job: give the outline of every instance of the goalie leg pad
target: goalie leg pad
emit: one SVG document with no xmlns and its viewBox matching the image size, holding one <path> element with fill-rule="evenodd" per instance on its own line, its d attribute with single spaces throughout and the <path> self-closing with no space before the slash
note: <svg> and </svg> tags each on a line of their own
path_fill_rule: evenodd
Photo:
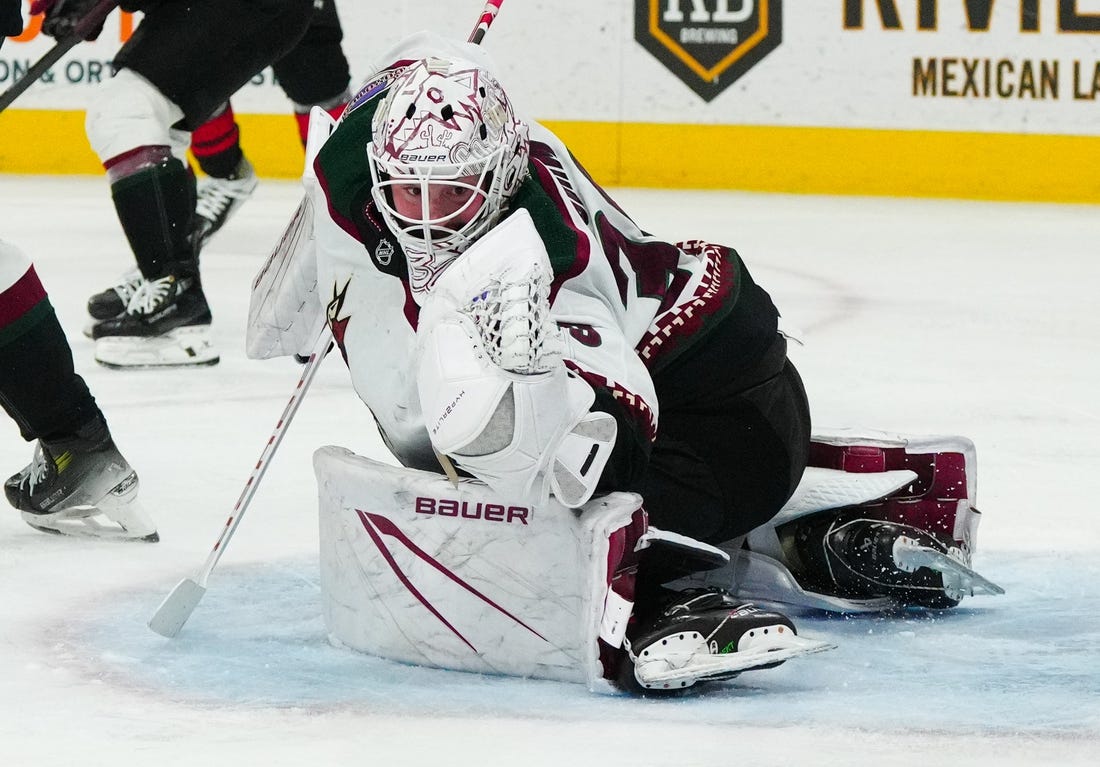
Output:
<svg viewBox="0 0 1100 767">
<path fill-rule="evenodd" d="M 591 501 L 578 513 L 553 500 L 536 506 L 511 501 L 477 480 L 461 480 L 457 488 L 440 475 L 383 465 L 334 446 L 316 451 L 314 465 L 319 487 L 322 598 L 326 625 L 333 639 L 351 648 L 393 660 L 448 669 L 579 682 L 602 689 L 608 650 L 620 647 L 632 606 L 632 591 L 619 566 L 631 555 L 646 523 L 639 496 L 619 492 Z"/>
</svg>

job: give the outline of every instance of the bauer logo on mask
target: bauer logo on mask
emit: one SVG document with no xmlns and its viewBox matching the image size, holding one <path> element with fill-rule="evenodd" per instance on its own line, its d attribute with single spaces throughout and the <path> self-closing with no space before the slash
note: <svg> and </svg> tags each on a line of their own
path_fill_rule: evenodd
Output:
<svg viewBox="0 0 1100 767">
<path fill-rule="evenodd" d="M 635 0 L 635 40 L 706 101 L 711 101 L 759 62 L 781 43 L 782 5 L 781 0 Z"/>
</svg>

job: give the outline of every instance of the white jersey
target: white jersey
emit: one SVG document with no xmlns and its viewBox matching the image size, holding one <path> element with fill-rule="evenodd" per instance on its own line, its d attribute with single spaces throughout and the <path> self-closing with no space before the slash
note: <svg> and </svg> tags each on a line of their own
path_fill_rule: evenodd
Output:
<svg viewBox="0 0 1100 767">
<path fill-rule="evenodd" d="M 671 244 L 644 233 L 585 172 L 555 135 L 532 121 L 529 175 L 509 206 L 528 210 L 549 254 L 554 273 L 550 315 L 566 333 L 565 364 L 597 391 L 594 408 L 612 413 L 619 422 L 619 450 L 647 452 L 657 433 L 658 401 L 653 376 L 729 314 L 737 298 L 743 267 L 735 251 L 701 242 Z M 423 422 L 415 377 L 416 332 L 419 309 L 411 297 L 403 253 L 381 218 L 370 195 L 371 179 L 366 157 L 373 115 L 384 89 L 409 58 L 397 52 L 386 67 L 362 89 L 323 148 L 314 167 L 319 182 L 313 191 L 318 259 L 318 289 L 328 306 L 328 321 L 348 365 L 356 391 L 371 410 L 390 448 L 404 465 L 428 469 L 438 468 Z"/>
</svg>

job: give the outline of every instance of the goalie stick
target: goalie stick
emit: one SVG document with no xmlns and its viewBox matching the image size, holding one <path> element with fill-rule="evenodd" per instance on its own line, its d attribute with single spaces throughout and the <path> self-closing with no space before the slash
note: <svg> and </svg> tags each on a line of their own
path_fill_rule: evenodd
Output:
<svg viewBox="0 0 1100 767">
<path fill-rule="evenodd" d="M 196 577 L 182 579 L 164 599 L 148 623 L 150 629 L 168 638 L 176 637 L 207 591 L 207 582 L 239 524 L 269 464 L 315 375 L 316 371 L 325 355 L 332 340 L 330 332 L 326 322 L 320 333 L 294 393 L 289 401 L 242 492 L 233 511 L 201 570 Z M 480 44 L 504 0 L 487 0 L 477 23 L 467 41 Z"/>
<path fill-rule="evenodd" d="M 60 40 L 41 58 L 29 67 L 25 75 L 6 90 L 0 97 L 0 113 L 9 106 L 55 64 L 70 50 L 85 39 L 87 34 L 101 25 L 119 4 L 118 0 L 101 0 L 76 24 L 71 34 Z"/>
</svg>

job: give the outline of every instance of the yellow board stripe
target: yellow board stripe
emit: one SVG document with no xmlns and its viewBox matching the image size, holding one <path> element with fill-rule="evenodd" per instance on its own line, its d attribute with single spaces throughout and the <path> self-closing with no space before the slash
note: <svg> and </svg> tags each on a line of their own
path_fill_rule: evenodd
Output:
<svg viewBox="0 0 1100 767">
<path fill-rule="evenodd" d="M 935 197 L 1052 202 L 1100 203 L 1100 137 L 939 131 L 716 125 L 674 125 L 547 121 L 546 125 L 561 137 L 600 183 L 610 186 L 726 189 L 799 193 Z M 0 172 L 36 174 L 97 174 L 103 172 L 84 135 L 82 111 L 8 110 L 0 116 Z M 262 177 L 294 178 L 301 174 L 303 155 L 292 116 L 239 114 L 243 147 Z"/>
<path fill-rule="evenodd" d="M 1053 202 L 1100 203 L 1100 137 L 1080 136 L 833 128 L 579 123 L 546 123 L 602 183 L 614 186 L 723 189 L 824 194 L 901 196 Z"/>
</svg>

